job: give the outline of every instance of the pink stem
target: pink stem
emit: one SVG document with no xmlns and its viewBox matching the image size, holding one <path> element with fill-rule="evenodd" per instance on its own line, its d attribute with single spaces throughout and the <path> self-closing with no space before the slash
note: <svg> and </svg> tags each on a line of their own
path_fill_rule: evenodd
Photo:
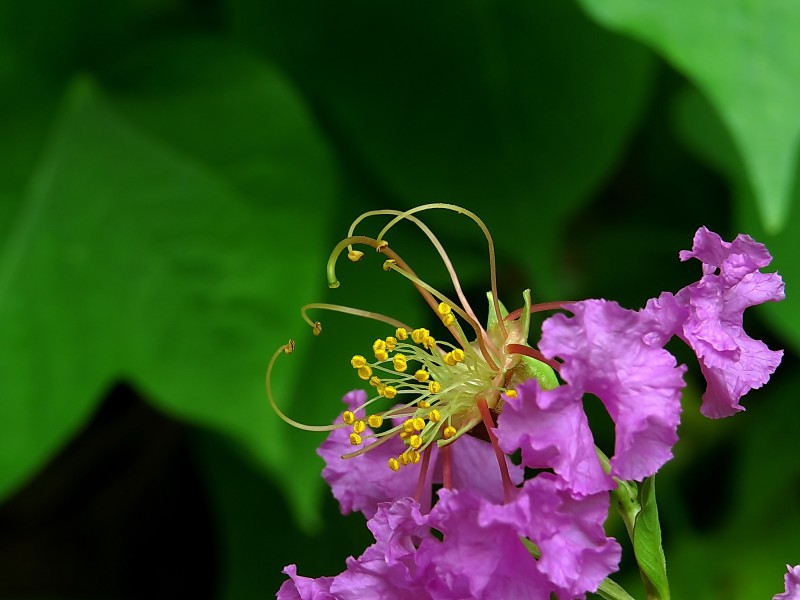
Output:
<svg viewBox="0 0 800 600">
<path fill-rule="evenodd" d="M 422 495 L 425 488 L 425 483 L 431 454 L 432 446 L 430 446 L 423 452 L 422 463 L 420 469 L 420 473 L 417 486 L 414 497 L 417 502 L 421 504 L 422 500 Z"/>
<path fill-rule="evenodd" d="M 450 453 L 451 449 L 449 445 L 441 449 L 443 454 L 442 471 L 443 485 L 445 489 L 452 489 L 452 472 L 451 455 Z"/>
<path fill-rule="evenodd" d="M 571 301 L 560 301 L 556 302 L 540 303 L 531 305 L 530 312 L 531 314 L 544 311 L 552 310 L 556 310 L 564 308 L 564 305 L 571 303 Z M 521 308 L 512 312 L 505 317 L 505 321 L 512 321 L 517 319 L 521 316 L 523 309 Z"/>
<path fill-rule="evenodd" d="M 478 400 L 478 406 L 496 456 L 500 470 L 503 483 L 504 498 L 506 503 L 511 502 L 514 486 L 511 481 L 505 457 L 505 455 L 500 448 L 495 434 L 493 430 L 495 425 L 493 421 L 486 401 L 483 397 Z"/>
<path fill-rule="evenodd" d="M 506 349 L 507 353 L 524 355 L 535 359 L 548 365 L 559 373 L 561 364 L 554 360 L 546 358 L 540 351 L 529 347 L 517 344 L 507 344 Z"/>
</svg>

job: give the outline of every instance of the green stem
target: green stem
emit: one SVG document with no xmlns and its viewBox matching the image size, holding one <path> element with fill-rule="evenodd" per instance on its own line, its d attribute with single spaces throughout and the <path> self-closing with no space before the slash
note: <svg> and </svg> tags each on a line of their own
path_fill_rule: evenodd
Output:
<svg viewBox="0 0 800 600">
<path fill-rule="evenodd" d="M 640 550 L 637 546 L 636 533 L 636 526 L 643 509 L 639 486 L 634 482 L 627 482 L 614 478 L 617 486 L 610 494 L 625 525 L 629 537 L 634 547 L 634 551 L 645 591 L 647 600 L 669 600 L 669 591 L 667 585 L 665 571 L 659 579 L 662 583 L 662 591 L 660 592 L 646 571 L 647 565 L 642 564 L 642 558 L 639 554 Z M 606 473 L 610 472 L 610 461 L 601 450 L 596 448 L 597 454 Z M 659 530 L 657 541 L 657 551 L 663 559 L 663 552 Z M 653 495 L 653 506 L 649 509 L 655 509 L 655 500 Z M 654 517 L 657 522 L 657 512 Z M 648 511 L 648 517 L 652 515 Z"/>
</svg>

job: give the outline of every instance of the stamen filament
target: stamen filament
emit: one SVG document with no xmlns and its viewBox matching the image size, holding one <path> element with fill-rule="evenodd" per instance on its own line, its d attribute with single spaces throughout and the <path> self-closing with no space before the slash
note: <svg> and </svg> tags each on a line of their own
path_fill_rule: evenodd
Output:
<svg viewBox="0 0 800 600">
<path fill-rule="evenodd" d="M 495 251 L 492 236 L 485 224 L 477 215 L 466 209 L 455 205 L 444 203 L 431 203 L 419 206 L 408 210 L 397 216 L 388 223 L 379 234 L 377 238 L 378 243 L 382 242 L 387 232 L 398 222 L 409 217 L 415 213 L 427 210 L 438 209 L 448 210 L 456 213 L 465 215 L 476 223 L 480 228 L 486 237 L 488 244 L 490 267 L 490 281 L 494 308 L 497 319 L 503 338 L 506 339 L 508 336 L 499 306 L 496 271 Z"/>
<path fill-rule="evenodd" d="M 432 448 L 428 447 L 423 452 L 422 460 L 417 487 L 414 495 L 414 499 L 421 504 L 423 492 L 425 488 L 425 484 Z"/>
<path fill-rule="evenodd" d="M 518 344 L 507 344 L 506 349 L 507 353 L 524 355 L 537 360 L 546 364 L 558 372 L 560 372 L 560 363 L 552 359 L 547 358 L 538 350 Z"/>
<path fill-rule="evenodd" d="M 348 314 L 359 317 L 363 317 L 388 324 L 394 327 L 402 327 L 408 329 L 407 325 L 398 320 L 383 314 L 350 307 L 341 305 L 322 303 L 313 303 L 305 305 L 301 309 L 302 318 L 315 330 L 319 327 L 319 322 L 311 320 L 308 316 L 307 311 L 313 309 L 319 309 Z"/>
<path fill-rule="evenodd" d="M 345 454 L 340 457 L 343 459 L 348 459 L 356 457 L 364 454 L 381 445 L 385 443 L 395 436 L 390 435 L 386 435 L 381 437 L 376 441 L 353 452 Z"/>
<path fill-rule="evenodd" d="M 280 354 L 292 354 L 295 344 L 292 339 L 288 343 L 283 345 L 276 350 L 269 362 L 266 374 L 266 388 L 268 399 L 273 410 L 284 422 L 297 428 L 307 431 L 331 431 L 348 426 L 343 423 L 328 425 L 307 425 L 294 420 L 287 416 L 277 405 L 274 399 L 271 387 L 271 376 L 274 365 L 277 359 Z"/>
<path fill-rule="evenodd" d="M 484 332 L 482 327 L 451 300 L 421 280 L 412 272 L 410 272 L 400 266 L 398 260 L 398 264 L 389 264 L 388 268 L 397 272 L 414 283 L 414 285 L 425 290 L 432 296 L 451 305 L 452 309 L 468 323 L 471 325 L 476 334 L 476 338 L 484 358 L 493 370 L 497 370 L 498 366 L 494 360 L 492 354 L 487 347 L 487 341 L 483 335 Z M 457 335 L 453 332 L 455 337 L 462 345 L 465 350 L 471 350 L 471 345 L 464 339 L 459 339 Z M 438 304 L 434 299 L 433 303 L 429 302 L 435 311 Z M 492 348 L 497 354 L 497 349 L 492 346 Z M 452 324 L 450 327 L 452 333 Z"/>
<path fill-rule="evenodd" d="M 493 430 L 495 425 L 489 411 L 488 404 L 484 398 L 478 398 L 477 405 L 481 414 L 482 419 L 488 434 L 496 456 L 500 470 L 504 491 L 504 498 L 506 503 L 511 502 L 514 486 L 510 478 L 507 464 L 505 459 L 505 455 L 500 448 L 495 434 Z"/>
<path fill-rule="evenodd" d="M 353 236 L 356 226 L 362 221 L 371 216 L 390 215 L 401 216 L 415 224 L 427 237 L 437 251 L 450 277 L 457 295 L 463 308 L 476 322 L 478 319 L 468 302 L 461 287 L 457 274 L 450 258 L 443 246 L 436 236 L 422 221 L 411 215 L 401 211 L 386 209 L 388 210 L 377 210 L 364 213 L 355 219 L 348 232 L 348 236 Z M 348 246 L 348 250 L 352 251 L 352 246 Z"/>
<path fill-rule="evenodd" d="M 352 248 L 352 244 L 363 244 L 379 250 L 379 244 L 376 239 L 365 236 L 351 236 L 339 242 L 334 248 L 331 253 L 326 266 L 328 284 L 330 288 L 337 288 L 341 285 L 336 276 L 335 269 L 336 263 L 340 254 L 346 248 Z"/>
<path fill-rule="evenodd" d="M 442 453 L 442 469 L 443 487 L 446 489 L 452 489 L 452 474 L 451 451 L 450 445 L 441 448 Z"/>
<path fill-rule="evenodd" d="M 559 301 L 555 302 L 540 303 L 531 305 L 530 310 L 530 314 L 543 311 L 563 309 L 565 304 L 570 304 L 572 301 Z M 505 318 L 506 321 L 512 321 L 518 319 L 521 315 L 524 309 L 520 308 L 508 314 Z"/>
</svg>

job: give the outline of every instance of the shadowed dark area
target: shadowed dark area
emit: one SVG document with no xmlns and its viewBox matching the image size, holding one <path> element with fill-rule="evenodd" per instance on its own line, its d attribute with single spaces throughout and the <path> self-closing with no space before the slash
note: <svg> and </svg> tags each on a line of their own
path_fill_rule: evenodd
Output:
<svg viewBox="0 0 800 600">
<path fill-rule="evenodd" d="M 112 389 L 89 425 L 35 478 L 0 508 L 0 593 L 3 597 L 138 598 L 214 598 L 216 574 L 215 536 L 203 486 L 193 463 L 186 428 L 149 408 L 131 388 L 121 383 Z"/>
</svg>

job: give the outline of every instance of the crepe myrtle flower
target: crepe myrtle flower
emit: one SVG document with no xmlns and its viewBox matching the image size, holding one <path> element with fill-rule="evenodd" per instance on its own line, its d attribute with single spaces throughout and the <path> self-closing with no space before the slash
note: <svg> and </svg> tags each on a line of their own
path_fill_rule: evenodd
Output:
<svg viewBox="0 0 800 600">
<path fill-rule="evenodd" d="M 787 564 L 787 572 L 784 578 L 785 582 L 785 591 L 774 596 L 772 600 L 800 600 L 800 565 L 793 567 Z"/>
<path fill-rule="evenodd" d="M 323 473 L 344 512 L 363 511 L 373 529 L 395 509 L 406 515 L 397 522 L 414 530 L 401 544 L 405 554 L 376 533 L 376 544 L 337 577 L 311 580 L 298 576 L 291 565 L 279 598 L 321 598 L 406 597 L 415 589 L 422 598 L 504 597 L 573 599 L 593 590 L 616 568 L 619 547 L 600 534 L 615 480 L 641 480 L 655 473 L 671 456 L 680 417 L 680 395 L 685 370 L 663 346 L 675 334 L 695 350 L 709 384 L 702 412 L 713 417 L 736 413 L 741 395 L 767 381 L 782 356 L 744 334 L 741 314 L 747 306 L 784 297 L 779 275 L 759 273 L 771 260 L 763 246 L 742 235 L 730 244 L 701 227 L 692 250 L 680 256 L 703 261 L 703 278 L 675 294 L 665 293 L 637 312 L 605 300 L 532 305 L 529 292 L 523 293 L 524 307 L 509 314 L 498 301 L 492 237 L 475 214 L 448 204 L 430 204 L 406 211 L 371 211 L 357 218 L 328 261 L 329 286 L 338 287 L 334 264 L 344 250 L 354 263 L 364 256 L 353 245 L 367 245 L 385 256 L 384 269 L 410 279 L 454 341 L 438 340 L 427 328 L 414 328 L 384 314 L 332 304 L 309 304 L 301 310 L 316 336 L 323 326 L 308 316 L 309 310 L 322 309 L 378 320 L 391 328 L 386 336 L 374 340 L 370 351 L 352 355 L 350 367 L 373 393 L 353 392 L 345 397 L 346 408 L 332 425 L 306 425 L 288 417 L 276 405 L 269 383 L 277 357 L 294 350 L 293 340 L 276 350 L 267 370 L 267 393 L 274 411 L 288 423 L 306 430 L 331 432 L 319 451 L 326 463 Z M 433 208 L 464 214 L 480 226 L 488 241 L 490 262 L 490 322 L 483 328 L 463 293 L 451 261 L 438 239 L 415 214 Z M 387 232 L 402 219 L 415 224 L 433 244 L 451 278 L 457 302 L 424 282 L 384 239 Z M 615 451 L 608 463 L 596 447 L 583 408 L 584 394 L 595 394 L 603 403 L 616 426 Z M 562 308 L 572 315 L 557 314 L 544 321 L 537 349 L 528 344 L 530 313 Z M 393 217 L 376 238 L 355 235 L 355 228 L 364 218 L 381 215 Z M 567 525 L 559 519 L 583 519 L 580 533 L 567 537 L 562 553 L 546 551 Z M 568 541 L 582 540 L 597 550 L 597 559 L 571 560 Z M 507 457 L 519 450 L 523 467 L 548 470 L 523 483 L 524 472 Z M 535 491 L 545 488 L 561 499 L 554 504 L 540 498 L 537 504 L 525 504 Z M 528 564 L 527 575 L 509 574 L 510 564 Z M 431 491 L 434 482 L 444 486 L 434 504 Z M 491 551 L 482 547 L 496 538 L 504 542 Z M 380 590 L 379 595 L 359 595 L 358 589 Z M 530 541 L 527 557 L 515 550 Z M 586 502 L 596 508 L 582 514 Z"/>
<path fill-rule="evenodd" d="M 440 490 L 438 502 L 427 515 L 411 497 L 380 504 L 368 525 L 376 540 L 359 558 L 348 558 L 344 572 L 336 576 L 313 579 L 298 576 L 294 564 L 283 570 L 290 577 L 276 594 L 279 600 L 309 599 L 313 598 L 341 600 L 427 598 L 440 600 L 489 599 L 549 600 L 554 593 L 560 599 L 584 598 L 587 591 L 594 591 L 608 574 L 617 568 L 621 551 L 618 543 L 605 535 L 602 524 L 608 509 L 608 495 L 575 496 L 562 480 L 551 474 L 544 474 L 525 483 L 510 503 L 494 503 L 472 490 Z"/>
</svg>

